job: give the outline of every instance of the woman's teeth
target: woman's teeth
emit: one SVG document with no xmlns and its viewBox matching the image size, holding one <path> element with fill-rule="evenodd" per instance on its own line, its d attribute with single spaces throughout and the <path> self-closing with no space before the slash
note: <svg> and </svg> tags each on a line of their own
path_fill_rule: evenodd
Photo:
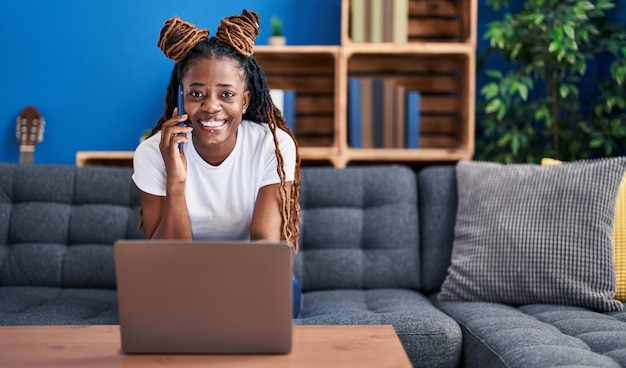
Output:
<svg viewBox="0 0 626 368">
<path fill-rule="evenodd" d="M 219 126 L 225 125 L 226 121 L 227 120 L 223 120 L 212 119 L 208 120 L 204 120 L 200 121 L 201 125 L 205 127 L 214 128 L 221 127 Z"/>
</svg>

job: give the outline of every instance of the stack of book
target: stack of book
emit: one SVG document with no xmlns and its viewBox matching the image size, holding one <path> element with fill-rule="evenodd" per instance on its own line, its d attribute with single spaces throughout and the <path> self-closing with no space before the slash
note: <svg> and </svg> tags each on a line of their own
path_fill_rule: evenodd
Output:
<svg viewBox="0 0 626 368">
<path fill-rule="evenodd" d="M 420 101 L 421 95 L 420 91 L 408 90 L 391 78 L 359 77 L 349 78 L 348 93 L 348 144 L 353 148 L 418 148 L 420 131 Z"/>
<path fill-rule="evenodd" d="M 353 42 L 385 42 L 404 43 L 408 42 L 408 0 L 352 0 L 351 4 L 350 35 Z"/>
</svg>

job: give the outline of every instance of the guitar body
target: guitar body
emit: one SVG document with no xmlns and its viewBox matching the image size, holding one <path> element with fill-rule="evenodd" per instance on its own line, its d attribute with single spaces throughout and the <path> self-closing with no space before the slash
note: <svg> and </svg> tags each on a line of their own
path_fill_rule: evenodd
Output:
<svg viewBox="0 0 626 368">
<path fill-rule="evenodd" d="M 20 146 L 20 164 L 34 163 L 34 154 L 36 145 L 42 141 L 45 128 L 45 122 L 36 106 L 27 106 L 21 113 L 17 119 L 16 130 L 16 136 Z"/>
</svg>

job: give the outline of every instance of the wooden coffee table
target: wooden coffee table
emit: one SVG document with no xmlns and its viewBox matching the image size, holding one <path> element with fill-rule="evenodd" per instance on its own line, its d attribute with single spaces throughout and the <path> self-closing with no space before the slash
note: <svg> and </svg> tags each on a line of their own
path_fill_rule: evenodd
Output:
<svg viewBox="0 0 626 368">
<path fill-rule="evenodd" d="M 323 326 L 294 326 L 294 336 L 292 352 L 285 355 L 131 355 L 121 353 L 120 332 L 118 325 L 93 326 L 16 326 L 0 327 L 0 367 L 157 367 L 339 367 L 411 367 L 411 364 L 392 326 L 386 325 L 348 326 L 343 325 Z"/>
</svg>

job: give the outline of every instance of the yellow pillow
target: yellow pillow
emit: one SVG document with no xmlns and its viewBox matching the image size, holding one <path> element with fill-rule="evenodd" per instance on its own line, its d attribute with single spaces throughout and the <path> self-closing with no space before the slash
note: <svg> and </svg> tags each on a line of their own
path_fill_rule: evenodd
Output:
<svg viewBox="0 0 626 368">
<path fill-rule="evenodd" d="M 620 185 L 616 203 L 613 237 L 614 247 L 614 261 L 617 287 L 616 291 L 615 298 L 621 301 L 626 301 L 626 173 Z M 561 164 L 562 162 L 558 160 L 550 158 L 543 158 L 541 162 L 541 166 L 547 166 Z"/>
</svg>

